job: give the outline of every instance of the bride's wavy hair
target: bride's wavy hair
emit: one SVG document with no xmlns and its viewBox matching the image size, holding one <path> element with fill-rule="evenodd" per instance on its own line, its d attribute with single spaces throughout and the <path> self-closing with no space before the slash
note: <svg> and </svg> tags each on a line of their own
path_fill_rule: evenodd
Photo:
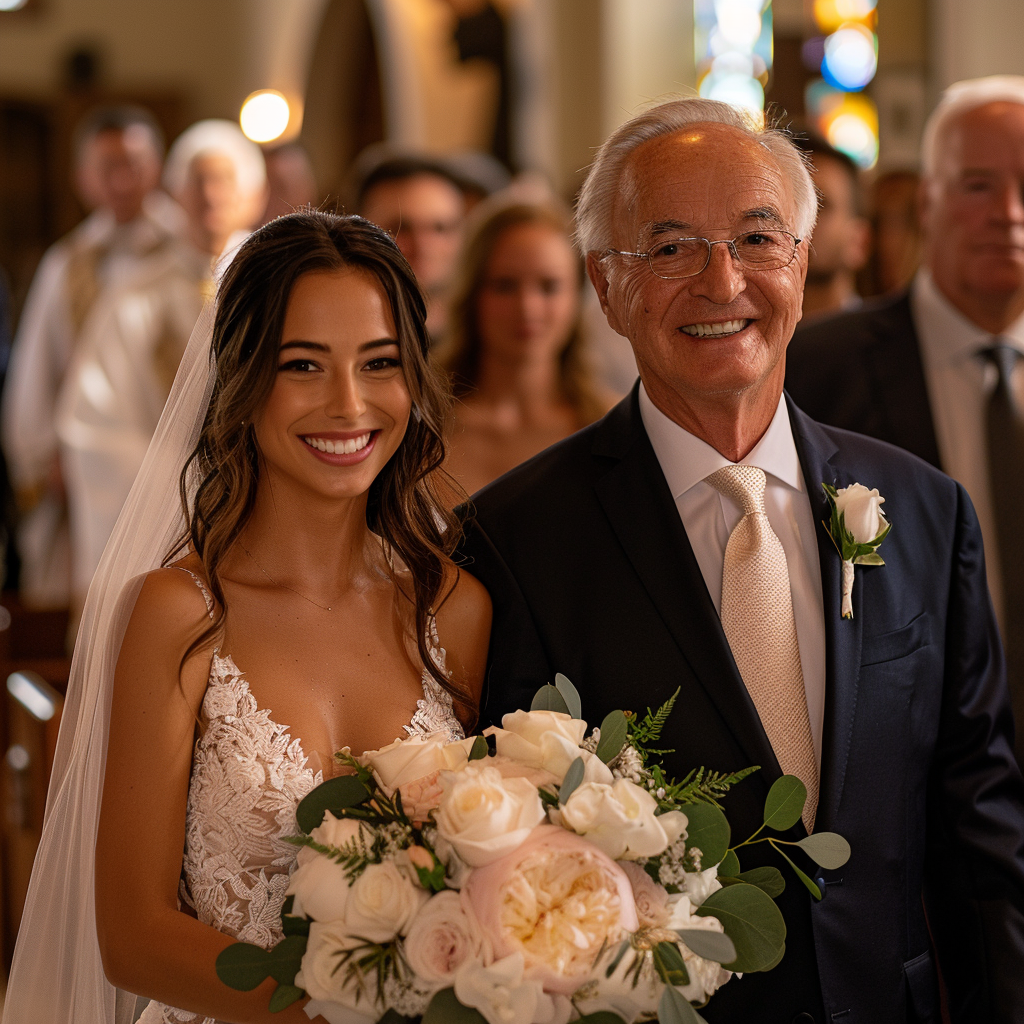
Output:
<svg viewBox="0 0 1024 1024">
<path fill-rule="evenodd" d="M 452 697 L 465 720 L 474 717 L 477 711 L 469 695 L 453 684 L 434 662 L 429 645 L 432 617 L 450 592 L 458 573 L 451 556 L 461 535 L 460 522 L 443 496 L 458 493 L 441 467 L 445 454 L 443 431 L 452 398 L 446 377 L 430 363 L 425 304 L 411 269 L 390 235 L 364 218 L 309 210 L 279 217 L 252 234 L 240 248 L 220 282 L 210 355 L 215 362 L 215 382 L 199 439 L 182 472 L 179 491 L 187 525 L 180 542 L 165 564 L 190 547 L 202 561 L 218 610 L 217 617 L 189 649 L 186 658 L 213 637 L 223 624 L 226 608 L 219 572 L 222 559 L 253 512 L 260 473 L 260 455 L 253 424 L 268 399 L 276 377 L 287 304 L 295 282 L 306 273 L 356 269 L 372 275 L 387 297 L 398 336 L 401 365 L 414 410 L 400 446 L 370 486 L 367 509 L 367 526 L 382 538 L 389 566 L 399 563 L 409 570 L 409 588 L 392 567 L 392 579 L 398 591 L 413 605 L 415 636 L 423 665 Z"/>
</svg>

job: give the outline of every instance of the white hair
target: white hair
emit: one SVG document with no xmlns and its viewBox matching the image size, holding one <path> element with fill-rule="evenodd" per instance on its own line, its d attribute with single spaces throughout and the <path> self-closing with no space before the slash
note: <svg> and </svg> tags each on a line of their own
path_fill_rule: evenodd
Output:
<svg viewBox="0 0 1024 1024">
<path fill-rule="evenodd" d="M 210 119 L 197 122 L 183 132 L 171 146 L 164 168 L 163 183 L 172 196 L 179 197 L 187 184 L 190 165 L 199 156 L 215 153 L 228 157 L 234 164 L 238 186 L 244 194 L 253 194 L 264 188 L 266 183 L 266 170 L 264 158 L 259 146 L 247 139 L 235 122 L 218 119 Z"/>
<path fill-rule="evenodd" d="M 957 82 L 946 89 L 926 122 L 922 140 L 922 163 L 924 178 L 933 178 L 937 173 L 942 144 L 951 124 L 965 113 L 993 102 L 1006 102 L 1024 105 L 1024 77 L 1011 75 L 994 75 L 986 77 Z"/>
<path fill-rule="evenodd" d="M 719 101 L 701 98 L 683 98 L 664 102 L 647 110 L 619 127 L 600 148 L 590 168 L 578 201 L 576 239 L 581 252 L 608 249 L 611 242 L 611 218 L 622 191 L 622 174 L 630 154 L 642 144 L 657 137 L 674 133 L 696 123 L 719 123 L 736 128 L 760 144 L 775 158 L 789 182 L 797 211 L 793 231 L 801 238 L 810 239 L 817 213 L 817 195 L 803 155 L 784 131 L 760 126 L 752 116 L 740 109 Z"/>
</svg>

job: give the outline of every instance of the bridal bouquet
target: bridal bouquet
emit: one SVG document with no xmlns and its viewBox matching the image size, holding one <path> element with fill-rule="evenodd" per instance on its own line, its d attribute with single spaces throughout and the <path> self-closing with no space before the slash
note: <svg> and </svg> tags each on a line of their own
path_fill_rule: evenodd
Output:
<svg viewBox="0 0 1024 1024">
<path fill-rule="evenodd" d="M 664 777 L 654 750 L 675 698 L 645 717 L 614 711 L 588 735 L 576 689 L 563 675 L 537 693 L 530 710 L 506 715 L 500 727 L 455 743 L 440 734 L 410 737 L 355 758 L 346 749 L 335 756 L 353 771 L 313 789 L 297 810 L 300 849 L 283 914 L 284 939 L 270 951 L 242 942 L 227 948 L 216 961 L 219 978 L 234 988 L 249 990 L 271 975 L 278 983 L 270 1009 L 281 1009 L 308 994 L 307 1014 L 335 1024 L 396 1024 L 421 1016 L 425 1024 L 624 1024 L 657 1018 L 664 1024 L 690 1024 L 701 1019 L 696 1010 L 736 973 L 769 970 L 784 955 L 785 924 L 772 898 L 785 888 L 780 871 L 769 866 L 741 872 L 737 850 L 753 842 L 771 842 L 818 898 L 817 886 L 780 848 L 795 844 L 824 867 L 838 867 L 850 853 L 846 842 L 832 833 L 814 834 L 796 844 L 757 835 L 765 828 L 784 832 L 798 820 L 807 794 L 799 780 L 787 775 L 774 784 L 765 807 L 765 824 L 754 836 L 730 849 L 730 829 L 718 799 L 755 768 L 724 777 L 701 769 L 679 782 Z"/>
</svg>

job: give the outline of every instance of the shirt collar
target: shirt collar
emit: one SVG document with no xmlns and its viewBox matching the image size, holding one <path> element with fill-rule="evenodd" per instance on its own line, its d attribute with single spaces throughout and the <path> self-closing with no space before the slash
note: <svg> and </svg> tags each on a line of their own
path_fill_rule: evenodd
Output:
<svg viewBox="0 0 1024 1024">
<path fill-rule="evenodd" d="M 708 444 L 677 424 L 656 407 L 641 382 L 639 390 L 639 402 L 642 421 L 675 500 L 713 472 L 732 463 Z M 756 466 L 780 482 L 798 491 L 805 490 L 785 399 L 782 395 L 770 425 L 755 447 L 738 464 Z"/>
<path fill-rule="evenodd" d="M 936 360 L 943 362 L 954 363 L 973 358 L 980 349 L 991 345 L 995 337 L 965 317 L 941 292 L 927 268 L 922 266 L 915 277 L 911 292 L 913 318 L 920 335 Z M 1024 315 L 997 336 L 1024 354 Z"/>
</svg>

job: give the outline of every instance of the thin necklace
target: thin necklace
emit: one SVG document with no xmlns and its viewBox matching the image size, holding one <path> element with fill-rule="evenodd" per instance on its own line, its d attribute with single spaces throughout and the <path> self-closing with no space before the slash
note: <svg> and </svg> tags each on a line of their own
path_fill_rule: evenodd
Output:
<svg viewBox="0 0 1024 1024">
<path fill-rule="evenodd" d="M 313 605 L 328 612 L 332 611 L 332 607 L 323 605 L 315 601 L 299 591 L 289 586 L 278 581 L 269 573 L 249 550 L 239 541 L 240 546 L 244 552 L 260 570 L 267 579 L 275 586 L 288 590 Z"/>
</svg>

